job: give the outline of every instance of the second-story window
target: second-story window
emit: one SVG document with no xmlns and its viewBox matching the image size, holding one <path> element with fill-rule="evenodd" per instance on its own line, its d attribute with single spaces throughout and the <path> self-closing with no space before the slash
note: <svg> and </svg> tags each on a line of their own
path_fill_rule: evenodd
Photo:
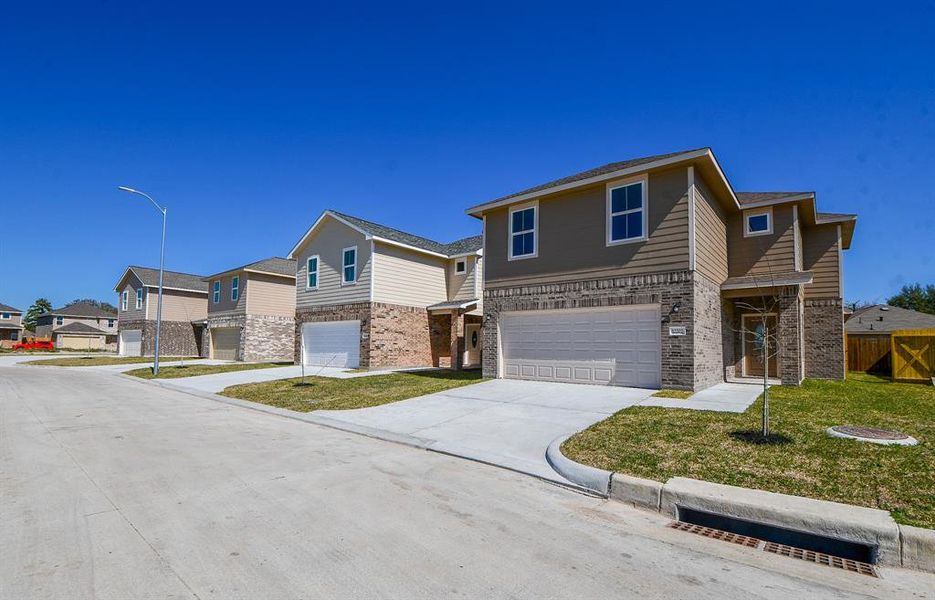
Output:
<svg viewBox="0 0 935 600">
<path fill-rule="evenodd" d="M 772 209 L 769 208 L 761 210 L 744 212 L 744 236 L 746 237 L 771 234 L 773 230 L 772 225 Z"/>
<path fill-rule="evenodd" d="M 509 259 L 530 258 L 537 256 L 537 205 L 511 210 L 510 215 L 510 242 Z"/>
<path fill-rule="evenodd" d="M 607 241 L 608 245 L 645 240 L 647 227 L 646 218 L 646 184 L 645 180 L 608 188 L 608 208 Z"/>
<path fill-rule="evenodd" d="M 221 293 L 221 282 L 216 280 L 213 284 L 213 303 L 217 305 L 220 301 Z"/>
<path fill-rule="evenodd" d="M 108 328 L 113 328 L 115 324 L 115 320 L 113 319 L 108 319 Z"/>
<path fill-rule="evenodd" d="M 128 291 L 124 290 L 121 295 L 121 310 L 123 311 L 127 311 L 128 309 Z"/>
<path fill-rule="evenodd" d="M 308 258 L 307 261 L 307 289 L 318 289 L 319 264 L 319 257 L 316 255 Z"/>
<path fill-rule="evenodd" d="M 0 319 L 5 320 L 10 320 L 13 318 L 12 317 L 11 313 L 5 312 L 4 313 L 0 313 Z"/>
<path fill-rule="evenodd" d="M 357 274 L 356 270 L 357 264 L 357 246 L 343 249 L 343 259 L 342 284 L 351 284 L 355 283 Z"/>
<path fill-rule="evenodd" d="M 56 319 L 56 325 L 63 325 L 63 317 L 61 316 L 57 316 Z"/>
<path fill-rule="evenodd" d="M 235 302 L 239 299 L 239 276 L 235 276 L 232 278 L 231 291 L 231 300 Z"/>
<path fill-rule="evenodd" d="M 137 288 L 136 291 L 136 301 L 135 308 L 139 310 L 142 306 L 143 298 L 143 289 L 141 288 Z"/>
</svg>

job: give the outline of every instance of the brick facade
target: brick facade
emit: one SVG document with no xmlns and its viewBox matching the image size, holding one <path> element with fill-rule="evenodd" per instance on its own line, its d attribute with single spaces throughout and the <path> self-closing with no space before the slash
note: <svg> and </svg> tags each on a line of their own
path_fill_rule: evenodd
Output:
<svg viewBox="0 0 935 600">
<path fill-rule="evenodd" d="M 241 348 L 242 360 L 250 362 L 275 361 L 289 361 L 293 359 L 295 340 L 295 318 L 269 315 L 247 315 Z"/>
<path fill-rule="evenodd" d="M 370 336 L 371 302 L 360 302 L 334 305 L 303 307 L 297 309 L 296 313 L 294 335 L 294 348 L 293 359 L 296 364 L 301 364 L 302 358 L 302 331 L 304 323 L 334 321 L 357 320 L 361 321 L 360 363 L 361 367 L 370 367 Z"/>
<path fill-rule="evenodd" d="M 200 356 L 200 336 L 196 336 L 196 326 L 190 322 L 165 321 L 161 322 L 160 340 L 160 356 Z M 118 331 L 133 330 L 141 330 L 141 351 L 144 356 L 152 356 L 155 352 L 156 321 L 151 320 L 118 321 Z"/>
<path fill-rule="evenodd" d="M 732 352 L 732 345 L 727 343 L 724 336 L 724 319 L 730 319 L 730 315 L 725 315 L 727 302 L 722 299 L 720 286 L 696 271 L 693 275 L 693 319 L 694 323 L 693 334 L 693 390 L 700 390 L 723 382 L 725 375 L 725 358 L 727 349 Z"/>
<path fill-rule="evenodd" d="M 841 380 L 845 378 L 844 334 L 843 315 L 843 304 L 841 298 L 825 298 L 821 299 L 805 299 L 803 312 L 804 316 L 805 346 L 804 352 L 805 376 L 809 377 Z"/>
<path fill-rule="evenodd" d="M 799 286 L 784 288 L 778 297 L 778 346 L 778 374 L 783 385 L 799 385 L 804 377 L 802 365 L 802 338 L 803 330 L 801 320 L 801 304 L 802 300 Z"/>
<path fill-rule="evenodd" d="M 429 314 L 425 308 L 413 307 L 382 303 L 372 303 L 371 309 L 369 362 L 367 366 L 372 368 L 383 367 L 404 367 L 433 366 L 434 362 L 431 339 L 431 329 L 429 323 Z"/>
<path fill-rule="evenodd" d="M 206 326 L 203 333 L 202 355 L 206 357 L 211 357 L 212 339 L 212 330 L 223 328 L 240 328 L 240 335 L 239 350 L 236 360 L 243 361 L 244 334 L 245 328 L 246 316 L 242 314 L 222 314 L 220 315 L 212 315 L 208 317 Z"/>
</svg>

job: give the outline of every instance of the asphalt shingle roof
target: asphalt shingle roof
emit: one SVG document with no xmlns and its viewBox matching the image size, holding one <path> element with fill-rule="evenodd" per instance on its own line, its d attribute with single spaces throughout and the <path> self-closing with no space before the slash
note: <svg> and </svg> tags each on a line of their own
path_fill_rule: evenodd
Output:
<svg viewBox="0 0 935 600">
<path fill-rule="evenodd" d="M 0 311 L 4 312 L 17 313 L 22 313 L 22 311 L 21 310 L 5 304 L 1 303 L 0 304 Z"/>
<path fill-rule="evenodd" d="M 87 317 L 98 318 L 116 318 L 116 312 L 110 312 L 96 305 L 86 302 L 78 302 L 44 313 L 42 315 L 63 316 Z"/>
<path fill-rule="evenodd" d="M 781 191 L 777 192 L 736 192 L 735 194 L 741 206 L 763 202 L 769 202 L 780 201 L 784 199 L 813 193 L 802 191 Z"/>
<path fill-rule="evenodd" d="M 84 323 L 77 322 L 73 322 L 60 328 L 54 330 L 55 334 L 62 333 L 91 334 L 106 335 L 106 332 Z"/>
<path fill-rule="evenodd" d="M 895 330 L 908 329 L 935 329 L 935 315 L 928 314 L 892 306 L 882 305 L 875 305 L 855 311 L 845 324 L 846 333 L 887 333 Z"/>
<path fill-rule="evenodd" d="M 203 278 L 205 280 L 209 280 L 223 273 L 227 273 L 245 270 L 249 270 L 295 277 L 296 273 L 296 261 L 293 259 L 289 259 L 278 257 L 271 257 L 265 259 L 219 272 Z"/>
<path fill-rule="evenodd" d="M 195 291 L 207 293 L 208 289 L 208 284 L 202 280 L 203 276 L 165 270 L 164 273 L 163 284 L 165 288 L 171 288 Z M 143 284 L 148 287 L 158 287 L 159 279 L 159 270 L 140 266 L 130 266 L 129 269 L 134 272 Z"/>
<path fill-rule="evenodd" d="M 445 244 L 383 225 L 332 210 L 333 214 L 345 220 L 369 234 L 429 251 L 450 256 L 472 252 L 480 249 L 482 245 L 482 236 L 474 236 L 455 241 L 449 244 Z"/>
</svg>

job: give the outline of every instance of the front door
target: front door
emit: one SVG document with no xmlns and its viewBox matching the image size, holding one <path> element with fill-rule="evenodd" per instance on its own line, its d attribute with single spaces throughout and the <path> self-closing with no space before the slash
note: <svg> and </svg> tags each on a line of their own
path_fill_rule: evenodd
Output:
<svg viewBox="0 0 935 600">
<path fill-rule="evenodd" d="M 465 352 L 463 364 L 466 366 L 476 366 L 480 364 L 481 348 L 481 324 L 465 324 Z"/>
<path fill-rule="evenodd" d="M 764 317 L 760 315 L 743 315 L 743 348 L 744 354 L 743 375 L 750 377 L 762 377 L 764 373 L 764 364 L 768 365 L 768 377 L 777 377 L 777 323 L 775 315 L 768 315 Z"/>
</svg>

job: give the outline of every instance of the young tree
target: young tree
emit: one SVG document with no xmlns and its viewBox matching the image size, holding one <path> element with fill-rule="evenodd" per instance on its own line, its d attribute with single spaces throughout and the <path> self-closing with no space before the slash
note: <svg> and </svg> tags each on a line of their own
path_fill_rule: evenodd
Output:
<svg viewBox="0 0 935 600">
<path fill-rule="evenodd" d="M 45 298 L 38 298 L 27 310 L 23 318 L 23 322 L 25 326 L 29 331 L 34 332 L 36 327 L 36 322 L 39 315 L 52 310 L 51 302 Z"/>
<path fill-rule="evenodd" d="M 904 285 L 901 289 L 899 293 L 891 297 L 887 300 L 887 304 L 901 308 L 913 310 L 930 314 L 935 314 L 935 285 L 929 284 L 924 287 L 918 283 L 908 285 Z"/>
</svg>

